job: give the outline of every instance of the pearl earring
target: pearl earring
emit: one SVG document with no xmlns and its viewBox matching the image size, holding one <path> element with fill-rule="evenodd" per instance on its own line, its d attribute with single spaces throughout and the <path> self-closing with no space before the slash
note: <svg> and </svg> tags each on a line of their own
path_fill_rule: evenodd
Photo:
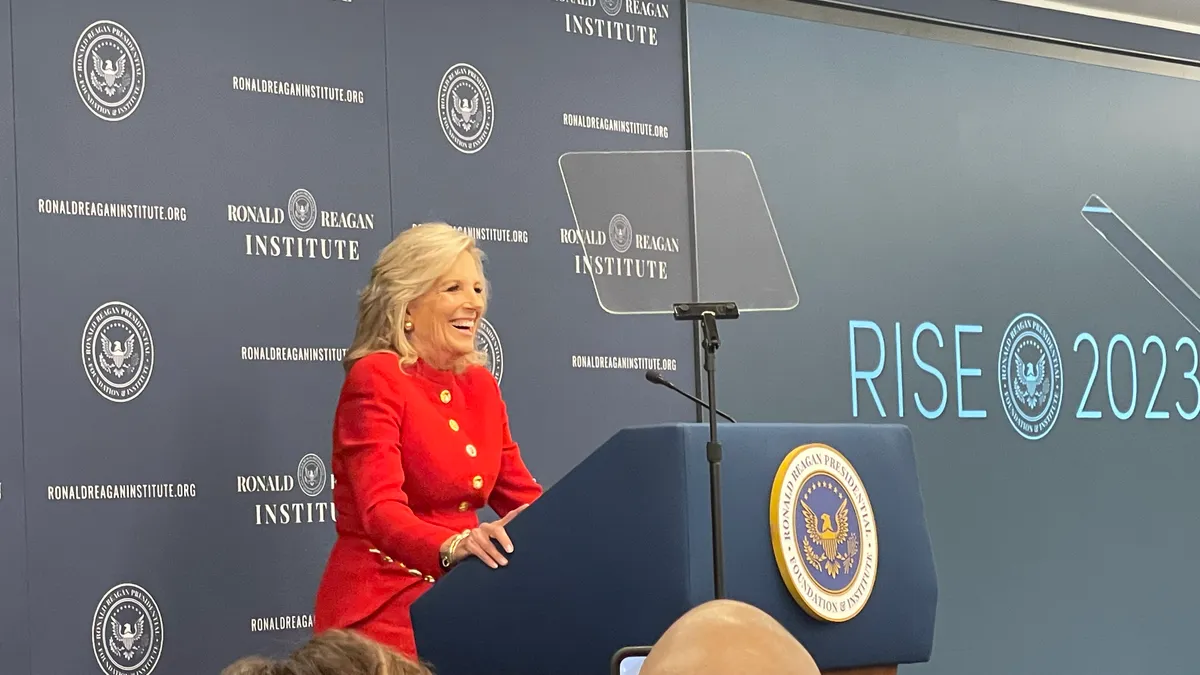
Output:
<svg viewBox="0 0 1200 675">
<path fill-rule="evenodd" d="M 404 331 L 407 332 L 412 332 L 414 328 L 413 323 L 410 321 L 406 320 L 403 325 Z"/>
</svg>

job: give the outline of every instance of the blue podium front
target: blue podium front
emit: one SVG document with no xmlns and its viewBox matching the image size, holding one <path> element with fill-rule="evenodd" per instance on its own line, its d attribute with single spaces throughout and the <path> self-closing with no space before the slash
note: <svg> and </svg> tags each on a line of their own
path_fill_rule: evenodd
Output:
<svg viewBox="0 0 1200 675">
<path fill-rule="evenodd" d="M 613 653 L 623 646 L 653 644 L 677 617 L 714 597 L 708 460 L 706 456 L 707 424 L 673 424 L 622 429 L 553 487 L 508 527 L 516 548 L 507 567 L 493 571 L 472 558 L 451 571 L 413 605 L 412 615 L 419 653 L 441 675 L 607 675 Z M 937 582 L 910 432 L 902 425 L 722 423 L 722 495 L 726 597 L 750 603 L 773 616 L 803 643 L 823 671 L 928 661 L 931 654 L 937 597 Z"/>
</svg>

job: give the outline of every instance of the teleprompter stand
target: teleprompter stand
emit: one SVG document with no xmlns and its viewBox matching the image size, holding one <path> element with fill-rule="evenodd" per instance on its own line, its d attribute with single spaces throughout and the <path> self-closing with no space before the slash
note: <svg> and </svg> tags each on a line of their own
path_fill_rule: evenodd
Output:
<svg viewBox="0 0 1200 675">
<path fill-rule="evenodd" d="M 709 440 L 706 446 L 709 465 L 713 555 L 714 589 L 715 599 L 724 599 L 724 557 L 721 497 L 721 464 L 723 453 L 718 436 L 716 412 L 717 408 L 716 391 L 716 353 L 720 346 L 720 339 L 717 324 L 718 320 L 737 319 L 740 314 L 736 303 L 730 302 L 713 303 L 677 303 L 672 306 L 675 320 L 698 322 L 702 333 L 703 368 L 706 374 L 709 429 Z"/>
<path fill-rule="evenodd" d="M 703 349 L 703 369 L 707 376 L 707 405 L 710 411 L 706 453 L 710 469 L 715 598 L 725 598 L 721 473 L 723 454 L 716 420 L 716 353 L 721 344 L 717 322 L 739 318 L 742 313 L 791 310 L 799 304 L 799 295 L 750 156 L 737 150 L 702 150 L 698 151 L 604 151 L 564 153 L 558 160 L 576 227 L 576 238 L 581 248 L 578 265 L 588 271 L 601 309 L 612 315 L 673 315 L 676 320 L 696 323 L 694 349 Z M 695 397 L 684 394 L 695 401 L 704 397 L 702 386 Z"/>
</svg>

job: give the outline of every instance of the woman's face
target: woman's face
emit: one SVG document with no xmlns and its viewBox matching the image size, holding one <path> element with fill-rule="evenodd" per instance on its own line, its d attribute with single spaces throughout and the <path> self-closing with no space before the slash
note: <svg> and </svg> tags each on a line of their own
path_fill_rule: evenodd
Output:
<svg viewBox="0 0 1200 675">
<path fill-rule="evenodd" d="M 453 361 L 474 351 L 477 325 L 485 307 L 484 282 L 475 259 L 470 252 L 464 251 L 426 294 L 410 303 L 408 310 L 408 320 L 412 322 L 413 328 L 408 337 L 422 359 L 438 367 L 448 367 Z"/>
</svg>

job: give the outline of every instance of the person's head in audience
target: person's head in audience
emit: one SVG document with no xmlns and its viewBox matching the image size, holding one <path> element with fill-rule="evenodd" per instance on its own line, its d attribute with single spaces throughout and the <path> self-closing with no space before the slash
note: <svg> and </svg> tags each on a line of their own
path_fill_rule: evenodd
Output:
<svg viewBox="0 0 1200 675">
<path fill-rule="evenodd" d="M 285 659 L 270 659 L 258 656 L 245 657 L 226 667 L 220 675 L 433 675 L 429 669 L 375 642 L 350 631 L 338 630 L 328 630 L 317 635 Z"/>
<path fill-rule="evenodd" d="M 695 607 L 673 623 L 654 645 L 640 671 L 640 675 L 719 675 L 751 673 L 755 675 L 821 675 L 817 665 L 805 648 L 781 625 L 766 613 L 748 604 L 729 600 L 716 600 Z"/>
</svg>

